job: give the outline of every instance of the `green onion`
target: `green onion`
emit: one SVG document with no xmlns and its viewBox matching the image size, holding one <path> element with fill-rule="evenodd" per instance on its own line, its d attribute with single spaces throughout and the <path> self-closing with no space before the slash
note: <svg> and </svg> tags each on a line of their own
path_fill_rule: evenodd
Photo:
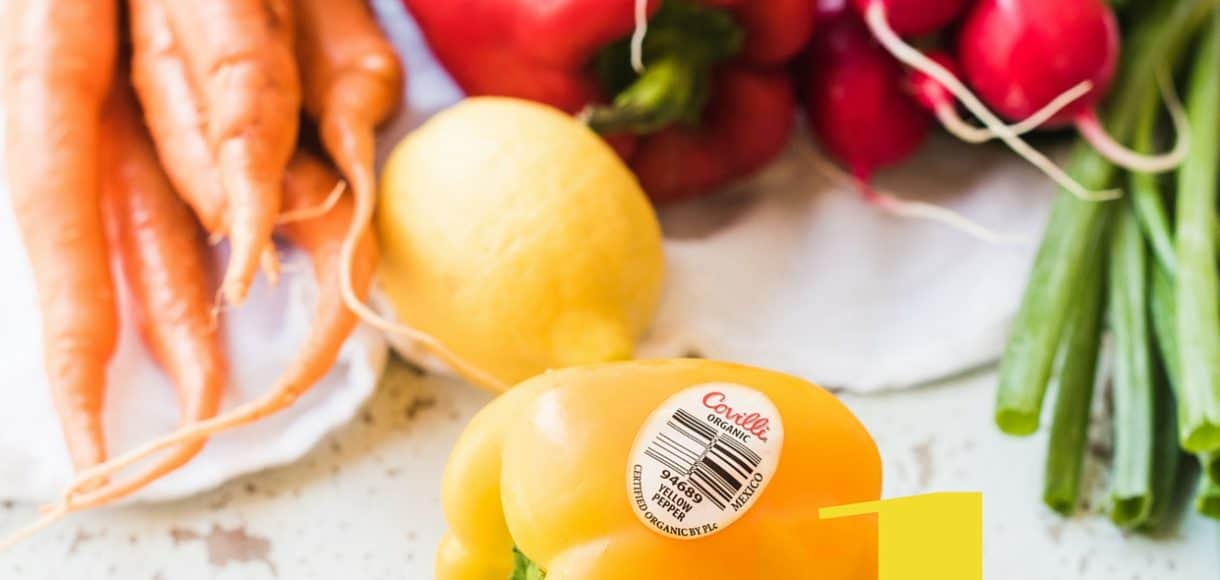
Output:
<svg viewBox="0 0 1220 580">
<path fill-rule="evenodd" d="M 1113 204 L 1088 203 L 1069 195 L 1058 195 L 1032 270 L 1001 366 L 995 419 L 1001 430 L 1013 435 L 1027 435 L 1037 431 L 1042 404 L 1070 307 L 1080 282 L 1078 273 L 1096 240 L 1104 216 Z M 1175 3 L 1161 3 L 1150 7 L 1152 13 L 1136 22 L 1132 39 L 1124 48 L 1125 61 L 1106 108 L 1106 128 L 1115 138 L 1124 139 L 1132 132 L 1141 103 L 1156 97 L 1153 84 L 1148 82 L 1158 70 L 1177 61 L 1190 34 L 1212 7 L 1210 0 L 1185 0 Z M 1088 189 L 1105 189 L 1114 180 L 1117 169 L 1084 142 L 1078 142 L 1068 163 L 1068 173 Z"/>
<path fill-rule="evenodd" d="M 1153 492 L 1155 412 L 1156 402 L 1150 346 L 1152 342 L 1148 322 L 1146 248 L 1131 203 L 1122 203 L 1116 212 L 1113 239 L 1110 247 L 1108 315 L 1115 351 L 1113 390 L 1115 440 L 1110 495 L 1110 515 L 1115 524 L 1128 528 L 1142 525 L 1149 516 Z"/>
<path fill-rule="evenodd" d="M 1153 325 L 1162 362 L 1170 384 L 1179 401 L 1181 396 L 1180 378 L 1178 370 L 1179 358 L 1177 346 L 1177 334 L 1175 330 L 1176 310 L 1173 282 L 1163 268 L 1157 267 L 1153 271 L 1151 308 Z M 1220 483 L 1220 452 L 1198 454 L 1197 458 L 1205 473 L 1214 481 Z M 1185 407 L 1178 403 L 1178 416 L 1174 422 L 1175 426 L 1186 413 Z"/>
<path fill-rule="evenodd" d="M 1211 479 L 1215 483 L 1220 484 L 1220 452 L 1212 452 L 1199 454 L 1198 459 L 1205 475 Z"/>
<path fill-rule="evenodd" d="M 1177 336 L 1175 328 L 1176 311 L 1174 283 L 1170 275 L 1159 262 L 1152 268 L 1150 309 L 1153 329 L 1160 356 L 1171 384 L 1174 388 L 1176 394 L 1180 380 L 1178 369 L 1179 358 L 1177 344 Z"/>
<path fill-rule="evenodd" d="M 1176 273 L 1177 263 L 1169 220 L 1157 174 L 1133 172 L 1130 175 L 1130 192 L 1136 214 L 1157 260 L 1171 275 Z M 1155 131 L 1159 110 L 1158 103 L 1152 99 L 1142 104 L 1134 133 L 1134 143 L 1136 150 L 1147 153 L 1153 152 L 1155 148 Z"/>
<path fill-rule="evenodd" d="M 1105 285 L 1104 266 L 1104 251 L 1101 255 L 1086 261 L 1081 272 L 1083 283 L 1065 333 L 1057 382 L 1057 395 L 1051 428 L 1046 462 L 1043 499 L 1047 506 L 1065 516 L 1074 512 L 1078 502 L 1081 477 L 1087 443 L 1089 422 L 1101 341 L 1103 302 L 1102 298 Z"/>
<path fill-rule="evenodd" d="M 1157 376 L 1155 420 L 1156 422 L 1154 452 L 1153 482 L 1149 513 L 1141 527 L 1146 530 L 1160 531 L 1169 520 L 1177 490 L 1183 455 L 1178 443 L 1176 415 L 1176 402 L 1163 363 Z"/>
<path fill-rule="evenodd" d="M 1220 292 L 1216 262 L 1216 208 L 1217 165 L 1220 160 L 1220 90 L 1220 11 L 1215 10 L 1204 33 L 1191 77 L 1187 105 L 1192 135 L 1192 147 L 1178 174 L 1178 200 L 1176 218 L 1176 252 L 1178 267 L 1176 282 L 1178 365 L 1181 445 L 1186 449 L 1196 453 L 1220 450 Z"/>
<path fill-rule="evenodd" d="M 1077 294 L 1080 281 L 1079 267 L 1098 245 L 1099 225 L 1108 212 L 1109 205 L 1083 201 L 1068 195 L 1060 195 L 1055 204 L 1024 295 L 1001 365 L 995 420 L 1000 429 L 1011 435 L 1027 435 L 1037 431 L 1044 397 L 1070 304 L 1069 298 Z M 1105 189 L 1112 179 L 1114 168 L 1086 144 L 1078 144 L 1068 165 L 1068 172 L 1087 189 Z"/>
<path fill-rule="evenodd" d="M 1203 515 L 1216 519 L 1220 519 L 1220 484 L 1205 476 L 1201 476 L 1197 492 L 1196 492 L 1194 501 L 1196 510 Z"/>
</svg>

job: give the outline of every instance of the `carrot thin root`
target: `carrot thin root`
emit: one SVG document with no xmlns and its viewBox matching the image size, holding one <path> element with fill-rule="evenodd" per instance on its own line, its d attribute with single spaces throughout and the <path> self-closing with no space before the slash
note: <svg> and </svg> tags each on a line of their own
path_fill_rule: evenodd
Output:
<svg viewBox="0 0 1220 580">
<path fill-rule="evenodd" d="M 3 552 L 38 533 L 44 529 L 65 518 L 70 512 L 66 505 L 56 505 L 43 513 L 38 519 L 0 539 L 0 552 Z"/>
<path fill-rule="evenodd" d="M 335 207 L 347 188 L 347 182 L 340 180 L 322 203 L 311 207 L 297 209 L 281 212 L 276 225 L 283 225 L 294 222 L 311 220 L 326 215 Z"/>
<path fill-rule="evenodd" d="M 884 1 L 872 0 L 866 12 L 866 21 L 875 38 L 898 60 L 926 74 L 950 91 L 959 102 L 1016 153 L 1044 173 L 1060 186 L 1075 196 L 1086 201 L 1103 201 L 1115 199 L 1121 196 L 1121 190 L 1092 191 L 1084 187 L 1043 154 L 1018 137 L 1013 130 L 993 113 L 958 79 L 944 67 L 924 55 L 901 39 L 889 26 Z"/>
<path fill-rule="evenodd" d="M 277 286 L 280 278 L 280 274 L 282 269 L 278 252 L 274 244 L 269 242 L 260 256 L 260 268 L 263 272 L 270 286 L 273 287 Z"/>
<path fill-rule="evenodd" d="M 71 506 L 81 503 L 79 496 L 97 482 L 130 467 L 155 453 L 176 446 L 196 441 L 226 430 L 251 423 L 291 405 L 297 398 L 293 393 L 286 395 L 277 388 L 264 395 L 220 416 L 191 423 L 158 439 L 148 442 L 104 463 L 81 471 L 69 485 L 61 500 L 64 505 Z"/>
<path fill-rule="evenodd" d="M 511 386 L 469 363 L 443 345 L 438 339 L 424 332 L 384 318 L 370 308 L 357 296 L 352 283 L 352 268 L 358 240 L 362 231 L 372 221 L 373 203 L 371 188 L 364 188 L 364 184 L 355 184 L 355 212 L 351 227 L 341 244 L 340 253 L 340 294 L 345 304 L 359 319 L 382 332 L 404 338 L 419 345 L 453 369 L 457 374 L 478 385 L 499 392 Z"/>
</svg>

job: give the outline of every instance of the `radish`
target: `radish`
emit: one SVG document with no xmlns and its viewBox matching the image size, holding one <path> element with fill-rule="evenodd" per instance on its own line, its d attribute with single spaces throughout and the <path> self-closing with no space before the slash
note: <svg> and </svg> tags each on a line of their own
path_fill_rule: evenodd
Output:
<svg viewBox="0 0 1220 580">
<path fill-rule="evenodd" d="M 902 36 L 916 36 L 935 32 L 947 26 L 959 15 L 971 0 L 851 0 L 857 10 L 864 17 L 870 10 L 879 9 L 884 13 L 887 26 L 895 33 Z"/>
<path fill-rule="evenodd" d="M 853 17 L 843 16 L 826 22 L 824 29 L 811 41 L 804 88 L 806 110 L 811 127 L 829 153 L 846 164 L 853 175 L 863 184 L 867 183 L 875 169 L 900 162 L 914 153 L 926 138 L 930 125 L 927 115 L 903 88 L 903 72 L 901 66 L 872 40 L 864 26 Z M 867 198 L 872 196 L 867 187 L 862 187 Z"/>
<path fill-rule="evenodd" d="M 853 0 L 815 0 L 815 20 L 819 22 L 832 20 L 839 17 L 849 9 L 849 3 Z"/>
<path fill-rule="evenodd" d="M 921 10 L 940 17 L 939 27 L 947 25 L 966 4 L 960 0 L 853 0 L 853 6 L 862 13 L 876 40 L 898 60 L 932 78 L 948 91 L 992 133 L 1017 153 L 1050 177 L 1063 188 L 1082 199 L 1097 201 L 1117 198 L 1120 192 L 1114 190 L 1091 191 L 1082 186 L 1046 157 L 1017 136 L 1016 132 L 993 113 L 948 69 L 921 53 L 901 38 L 896 30 L 928 32 L 936 27 L 928 29 L 930 19 L 920 14 Z M 1013 4 L 1022 0 L 1007 0 L 1005 4 Z M 911 22 L 903 22 L 904 18 L 910 18 Z M 1061 0 L 1068 3 L 1076 0 Z"/>
<path fill-rule="evenodd" d="M 1096 114 L 1096 106 L 1108 89 L 1116 68 L 1119 49 L 1119 33 L 1115 14 L 1104 0 L 979 0 L 968 13 L 958 37 L 958 52 L 965 78 L 982 100 L 1001 115 L 1011 119 L 1024 118 L 1051 101 L 1074 84 L 1089 81 L 1096 89 L 1049 118 L 1045 125 L 1055 127 L 1073 125 L 1104 156 L 1116 164 L 1134 171 L 1154 173 L 1173 169 L 1180 164 L 1187 151 L 1185 120 L 1175 122 L 1182 137 L 1171 152 L 1160 155 L 1147 155 L 1135 152 L 1114 141 L 1105 131 Z"/>
<path fill-rule="evenodd" d="M 997 137 L 996 132 L 969 124 L 958 115 L 957 103 L 950 91 L 930 76 L 920 70 L 911 69 L 907 70 L 907 86 L 921 106 L 935 115 L 946 131 L 964 141 L 972 143 L 982 143 Z M 1093 83 L 1086 79 L 1053 99 L 1046 105 L 1010 128 L 1017 135 L 1024 134 L 1040 127 L 1069 105 L 1091 91 Z M 928 58 L 945 68 L 955 75 L 958 75 L 958 67 L 944 50 L 928 53 Z"/>
<path fill-rule="evenodd" d="M 848 167 L 851 177 L 823 159 L 815 157 L 815 168 L 834 180 L 853 184 L 868 202 L 894 214 L 937 220 L 984 239 L 997 240 L 997 236 L 947 209 L 929 204 L 904 200 L 877 191 L 868 184 L 875 169 L 897 163 L 911 156 L 927 137 L 931 124 L 929 116 L 904 87 L 904 74 L 901 65 L 873 40 L 864 24 L 852 12 L 830 17 L 819 15 L 820 32 L 813 39 L 802 65 L 804 75 L 801 80 L 807 117 L 812 130 L 829 153 Z"/>
</svg>

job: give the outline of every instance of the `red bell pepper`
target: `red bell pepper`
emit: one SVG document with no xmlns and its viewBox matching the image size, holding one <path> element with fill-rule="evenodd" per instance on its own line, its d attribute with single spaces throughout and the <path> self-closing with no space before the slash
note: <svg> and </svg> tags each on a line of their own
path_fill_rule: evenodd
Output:
<svg viewBox="0 0 1220 580">
<path fill-rule="evenodd" d="M 630 66 L 628 39 L 634 28 L 635 0 L 404 0 L 441 62 L 467 94 L 512 96 L 546 103 L 586 119 L 592 128 L 609 137 L 655 202 L 665 203 L 700 195 L 757 170 L 782 150 L 793 128 L 796 104 L 792 85 L 783 65 L 805 46 L 812 31 L 815 9 L 813 0 L 648 0 L 649 27 L 643 50 L 645 71 L 638 75 Z"/>
</svg>

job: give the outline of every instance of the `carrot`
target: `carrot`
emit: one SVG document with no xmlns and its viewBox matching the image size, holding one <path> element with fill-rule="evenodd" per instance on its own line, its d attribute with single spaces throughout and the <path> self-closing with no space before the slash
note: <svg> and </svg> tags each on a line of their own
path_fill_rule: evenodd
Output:
<svg viewBox="0 0 1220 580">
<path fill-rule="evenodd" d="M 472 382 L 499 389 L 506 388 L 498 380 L 463 360 L 430 335 L 383 318 L 366 305 L 355 293 L 351 264 L 358 253 L 357 242 L 367 229 L 374 210 L 374 127 L 394 114 L 402 97 L 404 72 L 392 46 L 385 40 L 365 0 L 297 0 L 297 57 L 300 61 L 306 113 L 317 121 L 323 145 L 352 186 L 355 209 L 355 218 L 344 238 L 340 268 L 340 292 L 345 303 L 363 321 L 384 332 L 405 338 L 426 349 Z"/>
<path fill-rule="evenodd" d="M 99 463 L 107 457 L 101 416 L 107 365 L 117 341 L 118 321 L 101 209 L 99 162 L 101 113 L 114 72 L 117 47 L 117 8 L 115 0 L 8 0 L 6 13 L 5 54 L 6 149 L 13 207 L 34 276 L 42 317 L 42 337 L 47 377 L 72 461 L 79 471 Z"/>
<path fill-rule="evenodd" d="M 161 0 L 128 0 L 130 24 L 132 37 L 132 82 L 144 108 L 146 122 L 163 165 L 175 191 L 189 204 L 212 239 L 219 239 L 227 235 L 231 219 L 229 201 L 224 190 L 216 159 L 206 135 L 207 120 L 187 69 Z M 279 269 L 274 247 L 268 244 L 259 260 L 270 277 Z"/>
<path fill-rule="evenodd" d="M 202 108 L 206 113 L 206 133 L 228 201 L 232 257 L 221 286 L 225 299 L 233 305 L 243 301 L 261 260 L 273 260 L 266 253 L 279 209 L 281 180 L 296 143 L 301 92 L 296 64 L 292 50 L 293 27 L 292 4 L 289 0 L 210 0 L 206 2 L 161 1 L 164 10 Z"/>
<path fill-rule="evenodd" d="M 355 294 L 351 278 L 351 266 L 359 239 L 367 229 L 373 213 L 375 200 L 374 159 L 374 127 L 396 113 L 403 94 L 404 74 L 402 66 L 393 48 L 384 37 L 368 5 L 365 0 L 296 0 L 297 25 L 296 52 L 300 62 L 305 109 L 308 115 L 317 121 L 322 144 L 352 187 L 355 204 L 355 217 L 343 239 L 341 267 L 341 296 L 351 309 L 365 319 L 378 319 Z"/>
<path fill-rule="evenodd" d="M 212 312 L 211 261 L 198 223 L 188 207 L 178 198 L 161 166 L 130 90 L 125 84 L 117 84 L 103 115 L 103 131 L 109 145 L 103 150 L 103 197 L 113 255 L 118 256 L 139 331 L 157 361 L 167 370 L 178 390 L 183 425 L 215 416 L 229 369 Z M 120 499 L 186 463 L 203 448 L 204 439 L 181 445 L 172 455 L 122 484 L 113 482 L 76 502 L 75 507 L 91 507 Z"/>
<path fill-rule="evenodd" d="M 255 422 L 289 406 L 328 372 L 337 358 L 342 344 L 354 329 L 357 319 L 344 303 L 340 293 L 341 246 L 354 214 L 350 197 L 343 197 L 330 212 L 313 219 L 295 221 L 281 227 L 281 233 L 311 256 L 319 290 L 310 333 L 286 372 L 265 395 L 211 419 L 185 426 L 166 436 L 155 440 L 80 475 L 65 494 L 65 504 L 71 508 L 82 496 L 81 491 L 100 479 L 123 469 L 160 450 L 205 438 L 226 430 Z M 284 179 L 284 210 L 291 211 L 317 206 L 324 202 L 339 180 L 329 168 L 315 157 L 300 152 L 291 163 Z M 353 283 L 362 297 L 367 293 L 378 257 L 374 237 L 367 231 L 359 240 L 353 265 Z"/>
<path fill-rule="evenodd" d="M 153 138 L 157 153 L 175 190 L 192 208 L 205 229 L 214 237 L 227 233 L 228 204 L 211 146 L 206 137 L 206 120 L 199 99 L 190 83 L 190 78 L 160 0 L 128 0 L 132 45 L 131 80 L 144 109 L 145 120 Z"/>
</svg>

